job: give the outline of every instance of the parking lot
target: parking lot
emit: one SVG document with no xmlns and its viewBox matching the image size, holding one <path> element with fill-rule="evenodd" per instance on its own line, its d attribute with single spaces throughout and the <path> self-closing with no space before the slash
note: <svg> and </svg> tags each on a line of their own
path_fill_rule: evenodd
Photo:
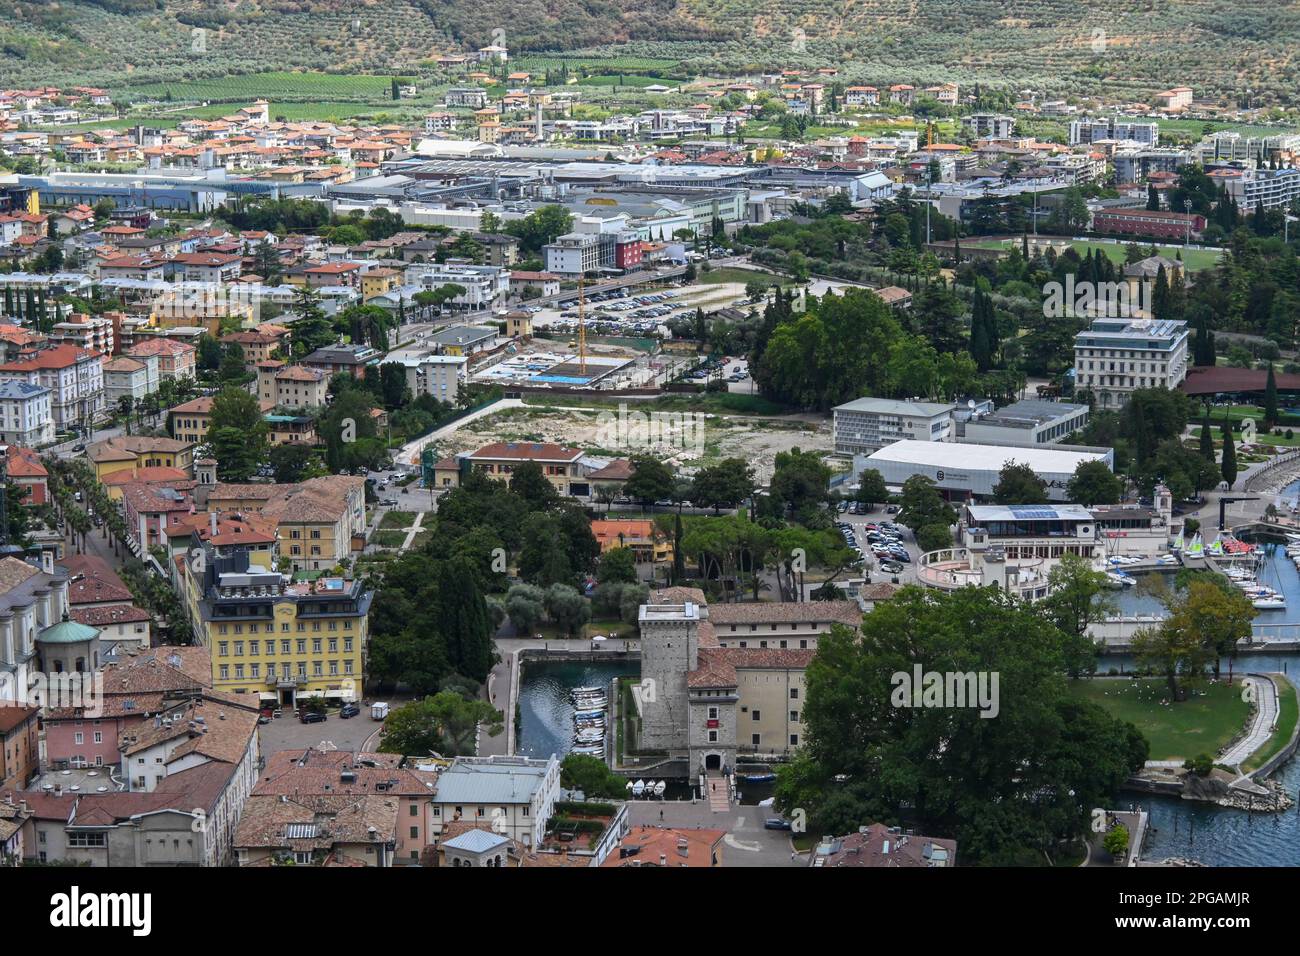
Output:
<svg viewBox="0 0 1300 956">
<path fill-rule="evenodd" d="M 870 512 L 856 515 L 846 511 L 836 516 L 837 523 L 849 525 L 854 534 L 854 540 L 859 547 L 866 552 L 866 559 L 872 570 L 866 577 L 870 583 L 886 582 L 902 584 L 916 583 L 916 565 L 920 552 L 910 529 L 896 524 L 893 530 L 897 537 L 897 547 L 905 551 L 909 559 L 907 562 L 898 562 L 902 569 L 895 571 L 887 571 L 881 567 L 882 561 L 873 552 L 872 542 L 867 538 L 866 525 L 871 524 L 880 526 L 887 522 L 895 522 L 896 515 L 888 514 L 882 504 Z"/>
<path fill-rule="evenodd" d="M 369 706 L 362 706 L 359 716 L 348 719 L 339 718 L 337 709 L 330 709 L 323 723 L 302 724 L 291 711 L 285 710 L 283 716 L 259 727 L 261 749 L 264 754 L 287 750 L 302 750 L 312 747 L 325 750 L 338 749 L 351 751 L 374 750 L 378 744 L 378 733 L 382 724 L 369 718 Z"/>
</svg>

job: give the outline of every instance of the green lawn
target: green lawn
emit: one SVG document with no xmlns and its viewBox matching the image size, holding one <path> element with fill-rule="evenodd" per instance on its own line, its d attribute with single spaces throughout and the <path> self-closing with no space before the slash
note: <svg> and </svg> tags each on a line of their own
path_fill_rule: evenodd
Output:
<svg viewBox="0 0 1300 956">
<path fill-rule="evenodd" d="M 390 529 L 409 528 L 414 524 L 416 516 L 414 512 L 404 511 L 391 511 L 386 513 L 381 520 L 380 525 L 380 529 Z"/>
<path fill-rule="evenodd" d="M 1173 259 L 1179 253 L 1188 271 L 1197 271 L 1215 266 L 1221 257 L 1221 252 L 1217 250 L 1185 249 L 1180 246 L 1156 246 L 1157 254 Z M 1072 242 L 1071 246 L 1081 255 L 1093 250 L 1100 250 L 1119 266 L 1125 263 L 1127 240 L 1116 242 Z M 963 247 L 991 249 L 1006 248 L 1016 243 L 997 240 L 965 240 L 961 243 Z M 1144 249 L 1151 243 L 1141 239 L 1133 239 L 1135 243 Z"/>
<path fill-rule="evenodd" d="M 407 531 L 394 531 L 390 530 L 386 531 L 381 530 L 375 533 L 371 538 L 371 542 L 379 547 L 390 548 L 400 548 L 404 543 L 407 535 Z"/>
<path fill-rule="evenodd" d="M 1250 712 L 1250 705 L 1242 699 L 1241 688 L 1237 683 L 1230 687 L 1223 683 L 1205 685 L 1204 694 L 1198 692 L 1181 703 L 1167 705 L 1160 703 L 1169 695 L 1164 679 L 1097 679 L 1070 682 L 1070 691 L 1101 706 L 1118 719 L 1131 722 L 1140 729 L 1150 743 L 1150 760 L 1184 760 L 1208 753 L 1215 757 L 1244 727 Z"/>
<path fill-rule="evenodd" d="M 786 277 L 751 269 L 731 267 L 705 269 L 700 269 L 697 274 L 697 283 L 705 285 L 733 283 L 743 284 L 755 281 L 762 282 L 767 285 L 777 283 L 787 286 L 793 283 Z"/>
<path fill-rule="evenodd" d="M 260 73 L 190 81 L 164 82 L 125 87 L 115 91 L 133 99 L 164 98 L 169 94 L 176 101 L 250 98 L 266 98 L 272 101 L 288 96 L 345 99 L 354 97 L 360 99 L 391 97 L 391 76 L 302 72 L 271 71 Z"/>
<path fill-rule="evenodd" d="M 1300 717 L 1300 701 L 1298 701 L 1296 688 L 1287 677 L 1276 678 L 1279 685 L 1280 696 L 1279 705 L 1279 718 L 1273 734 L 1267 744 L 1241 766 L 1243 770 L 1250 772 L 1262 766 L 1286 746 L 1290 740 Z"/>
</svg>

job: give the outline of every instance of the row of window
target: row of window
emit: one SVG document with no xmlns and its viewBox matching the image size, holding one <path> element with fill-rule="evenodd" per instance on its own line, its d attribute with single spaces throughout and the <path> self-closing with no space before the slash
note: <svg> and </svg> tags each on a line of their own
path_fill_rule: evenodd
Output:
<svg viewBox="0 0 1300 956">
<path fill-rule="evenodd" d="M 229 633 L 228 628 L 233 627 L 236 635 L 245 633 L 243 628 L 247 627 L 250 634 L 258 633 L 258 622 L 252 622 L 248 624 L 218 624 L 218 634 L 224 636 Z M 342 622 L 342 630 L 350 632 L 353 628 L 353 621 L 345 618 Z M 305 621 L 295 621 L 296 625 L 295 630 L 300 633 L 307 630 Z M 274 633 L 274 623 L 266 622 L 263 626 L 263 633 Z M 291 632 L 290 622 L 282 622 L 280 629 L 283 634 Z M 332 631 L 338 630 L 338 621 L 330 620 L 328 624 L 327 630 Z M 316 632 L 321 631 L 321 621 L 313 621 L 311 631 Z"/>
<path fill-rule="evenodd" d="M 245 641 L 233 641 L 233 656 L 230 652 L 232 642 L 222 641 L 218 642 L 219 656 L 224 657 L 232 656 L 243 657 L 245 652 Z M 323 648 L 327 647 L 329 653 L 338 653 L 338 638 L 329 638 L 327 643 L 320 638 L 312 638 L 311 643 L 311 653 L 316 654 L 322 653 Z M 247 641 L 249 656 L 258 656 L 263 642 L 258 640 Z M 293 643 L 298 654 L 307 654 L 307 640 L 299 638 Z M 265 640 L 265 655 L 276 656 L 276 642 L 272 640 Z M 291 653 L 291 641 L 283 638 L 280 642 L 280 654 L 287 655 Z M 345 654 L 353 651 L 353 637 L 343 637 L 343 647 Z"/>
<path fill-rule="evenodd" d="M 312 662 L 312 677 L 326 677 L 323 666 L 328 663 L 328 676 L 352 675 L 354 671 L 352 659 L 344 659 L 341 673 L 338 661 L 332 660 L 325 662 L 318 660 Z M 286 662 L 278 673 L 276 663 L 266 663 L 266 677 L 289 679 L 295 676 L 301 678 L 307 678 L 306 662 L 300 661 L 296 663 L 296 676 L 290 670 L 290 663 Z M 261 663 L 252 663 L 247 666 L 243 664 L 234 665 L 233 676 L 234 680 L 251 679 L 261 679 Z M 219 676 L 221 680 L 231 680 L 231 665 L 224 664 L 219 666 Z"/>
</svg>

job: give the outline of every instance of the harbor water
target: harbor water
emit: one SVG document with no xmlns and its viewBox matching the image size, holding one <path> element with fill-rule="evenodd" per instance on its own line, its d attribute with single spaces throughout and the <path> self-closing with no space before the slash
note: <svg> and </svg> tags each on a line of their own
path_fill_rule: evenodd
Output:
<svg viewBox="0 0 1300 956">
<path fill-rule="evenodd" d="M 1139 807 L 1150 812 L 1150 826 L 1142 857 L 1151 860 L 1185 858 L 1210 866 L 1300 866 L 1300 810 L 1278 813 L 1252 813 L 1173 798 L 1122 792 L 1118 801 L 1122 808 Z M 1261 610 L 1255 620 L 1260 624 L 1300 624 L 1300 574 L 1282 548 L 1270 546 L 1257 575 L 1259 581 L 1281 592 L 1288 602 L 1285 609 Z M 1233 671 L 1282 672 L 1300 681 L 1300 654 L 1250 653 L 1239 655 L 1233 663 Z M 1160 613 L 1159 603 L 1129 588 L 1117 598 L 1123 613 Z M 1300 759 L 1291 759 L 1272 776 L 1294 796 L 1300 786 Z M 1105 673 L 1114 667 L 1129 672 L 1135 664 L 1130 656 L 1109 655 L 1099 659 L 1098 672 Z M 1223 673 L 1227 674 L 1228 662 L 1223 661 Z"/>
<path fill-rule="evenodd" d="M 524 756 L 544 758 L 554 754 L 562 759 L 573 747 L 574 725 L 573 720 L 574 708 L 570 698 L 570 690 L 575 687 L 596 686 L 607 688 L 616 676 L 637 676 L 639 669 L 637 662 L 619 662 L 601 663 L 532 661 L 521 665 L 520 679 L 517 753 Z M 610 723 L 608 733 L 614 733 Z"/>
</svg>

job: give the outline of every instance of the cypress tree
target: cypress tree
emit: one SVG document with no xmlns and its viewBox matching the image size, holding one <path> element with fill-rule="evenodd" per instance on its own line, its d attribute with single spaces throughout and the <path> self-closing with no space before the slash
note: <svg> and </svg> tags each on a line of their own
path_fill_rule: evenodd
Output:
<svg viewBox="0 0 1300 956">
<path fill-rule="evenodd" d="M 1278 396 L 1274 368 L 1270 363 L 1267 377 L 1264 404 L 1264 420 L 1266 425 L 1271 427 L 1277 424 L 1278 418 Z"/>
<path fill-rule="evenodd" d="M 1200 433 L 1199 444 L 1199 449 L 1201 456 L 1211 463 L 1216 463 L 1215 449 L 1212 432 L 1212 427 L 1208 412 L 1204 418 Z"/>
<path fill-rule="evenodd" d="M 1229 422 L 1225 421 L 1222 427 L 1222 452 L 1221 473 L 1230 490 L 1238 474 L 1237 458 L 1231 428 Z"/>
</svg>

